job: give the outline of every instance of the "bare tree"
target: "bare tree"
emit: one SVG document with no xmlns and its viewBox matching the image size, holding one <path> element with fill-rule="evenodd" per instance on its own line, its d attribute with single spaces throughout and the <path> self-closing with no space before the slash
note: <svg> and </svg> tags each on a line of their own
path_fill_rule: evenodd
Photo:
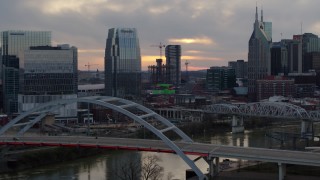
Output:
<svg viewBox="0 0 320 180">
<path fill-rule="evenodd" d="M 125 162 L 120 165 L 116 166 L 116 169 L 114 170 L 114 174 L 118 179 L 123 180 L 135 180 L 140 179 L 141 173 L 140 174 L 141 170 L 140 161 L 136 158 L 129 158 L 128 161 Z"/>
<path fill-rule="evenodd" d="M 115 167 L 114 171 L 113 171 L 115 176 L 120 180 L 139 180 L 137 179 L 146 180 L 159 180 L 162 178 L 163 174 L 163 167 L 162 167 L 157 163 L 161 161 L 161 160 L 158 156 L 154 155 L 148 155 L 150 156 L 146 156 L 141 159 L 137 157 L 133 157 L 129 158 L 126 162 L 122 163 Z"/>
<path fill-rule="evenodd" d="M 145 180 L 158 180 L 162 178 L 163 174 L 163 167 L 162 167 L 157 163 L 161 161 L 161 160 L 158 156 L 154 155 L 150 155 L 143 158 L 141 171 L 142 179 Z"/>
</svg>

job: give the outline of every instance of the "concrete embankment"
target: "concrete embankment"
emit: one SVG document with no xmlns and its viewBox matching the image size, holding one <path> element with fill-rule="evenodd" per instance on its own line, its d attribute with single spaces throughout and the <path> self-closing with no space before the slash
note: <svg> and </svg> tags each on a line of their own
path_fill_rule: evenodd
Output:
<svg viewBox="0 0 320 180">
<path fill-rule="evenodd" d="M 103 151 L 99 149 L 81 148 L 66 148 L 54 147 L 50 148 L 46 147 L 40 147 L 42 148 L 36 147 L 32 148 L 28 147 L 27 149 L 23 149 L 8 151 L 2 154 L 2 158 L 0 160 L 0 173 L 9 172 L 13 172 L 27 169 L 37 167 L 44 165 L 62 162 L 90 156 L 103 153 Z"/>
</svg>

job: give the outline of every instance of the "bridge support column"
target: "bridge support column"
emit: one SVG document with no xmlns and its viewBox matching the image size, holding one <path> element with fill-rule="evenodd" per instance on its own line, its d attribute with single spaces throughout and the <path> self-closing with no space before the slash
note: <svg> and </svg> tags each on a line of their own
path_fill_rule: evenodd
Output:
<svg viewBox="0 0 320 180">
<path fill-rule="evenodd" d="M 206 160 L 209 165 L 209 173 L 210 179 L 212 179 L 216 176 L 218 176 L 219 172 L 219 157 L 208 157 L 208 159 Z"/>
<path fill-rule="evenodd" d="M 242 119 L 238 119 L 235 115 L 233 115 L 232 120 L 232 133 L 243 133 L 244 131 L 243 121 L 243 117 L 240 118 Z"/>
<path fill-rule="evenodd" d="M 312 121 L 302 120 L 301 125 L 301 137 L 308 138 L 308 139 L 312 139 L 314 134 L 313 127 L 313 123 Z"/>
<path fill-rule="evenodd" d="M 286 176 L 286 164 L 282 163 L 278 163 L 279 171 L 279 180 L 284 180 L 285 176 Z"/>
</svg>

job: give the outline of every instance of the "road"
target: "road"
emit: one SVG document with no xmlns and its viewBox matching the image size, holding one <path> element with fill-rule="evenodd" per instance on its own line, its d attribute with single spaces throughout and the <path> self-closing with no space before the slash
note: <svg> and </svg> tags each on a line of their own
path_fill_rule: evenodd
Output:
<svg viewBox="0 0 320 180">
<path fill-rule="evenodd" d="M 320 166 L 320 154 L 315 152 L 306 152 L 298 151 L 280 150 L 260 148 L 244 147 L 240 147 L 219 145 L 199 143 L 194 143 L 176 142 L 175 143 L 184 153 L 202 156 L 234 158 L 258 161 L 301 165 Z M 95 137 L 77 136 L 25 136 L 21 137 L 17 140 L 14 140 L 13 136 L 0 136 L 0 145 L 24 145 L 47 146 L 77 147 L 112 149 L 134 150 L 143 151 L 148 151 L 170 153 L 176 153 L 168 147 L 165 143 L 160 140 L 134 139 L 122 138 L 99 137 L 97 140 Z"/>
</svg>

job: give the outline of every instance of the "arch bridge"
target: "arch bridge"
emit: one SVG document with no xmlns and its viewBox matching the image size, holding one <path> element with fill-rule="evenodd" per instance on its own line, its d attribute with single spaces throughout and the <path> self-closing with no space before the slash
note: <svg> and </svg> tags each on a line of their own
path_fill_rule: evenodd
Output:
<svg viewBox="0 0 320 180">
<path fill-rule="evenodd" d="M 139 104 L 123 99 L 114 97 L 102 96 L 96 96 L 94 97 L 89 97 L 70 99 L 66 99 L 48 102 L 25 112 L 21 114 L 17 117 L 12 120 L 7 124 L 0 129 L 0 135 L 2 135 L 9 129 L 14 126 L 23 126 L 17 135 L 22 135 L 28 130 L 35 124 L 43 119 L 47 115 L 64 106 L 75 103 L 82 103 L 95 104 L 105 108 L 111 109 L 115 111 L 123 114 L 134 120 L 134 121 L 139 123 L 156 135 L 160 139 L 177 154 L 182 158 L 197 175 L 199 179 L 208 179 L 195 164 L 193 160 L 186 156 L 176 143 L 168 138 L 165 134 L 165 132 L 172 131 L 176 133 L 180 137 L 182 142 L 193 144 L 193 140 L 168 120 L 151 110 Z M 19 122 L 30 115 L 35 115 L 33 114 L 37 114 L 36 118 L 28 122 L 20 123 Z M 150 121 L 150 120 L 154 121 L 155 120 L 160 124 L 155 127 Z"/>
</svg>

